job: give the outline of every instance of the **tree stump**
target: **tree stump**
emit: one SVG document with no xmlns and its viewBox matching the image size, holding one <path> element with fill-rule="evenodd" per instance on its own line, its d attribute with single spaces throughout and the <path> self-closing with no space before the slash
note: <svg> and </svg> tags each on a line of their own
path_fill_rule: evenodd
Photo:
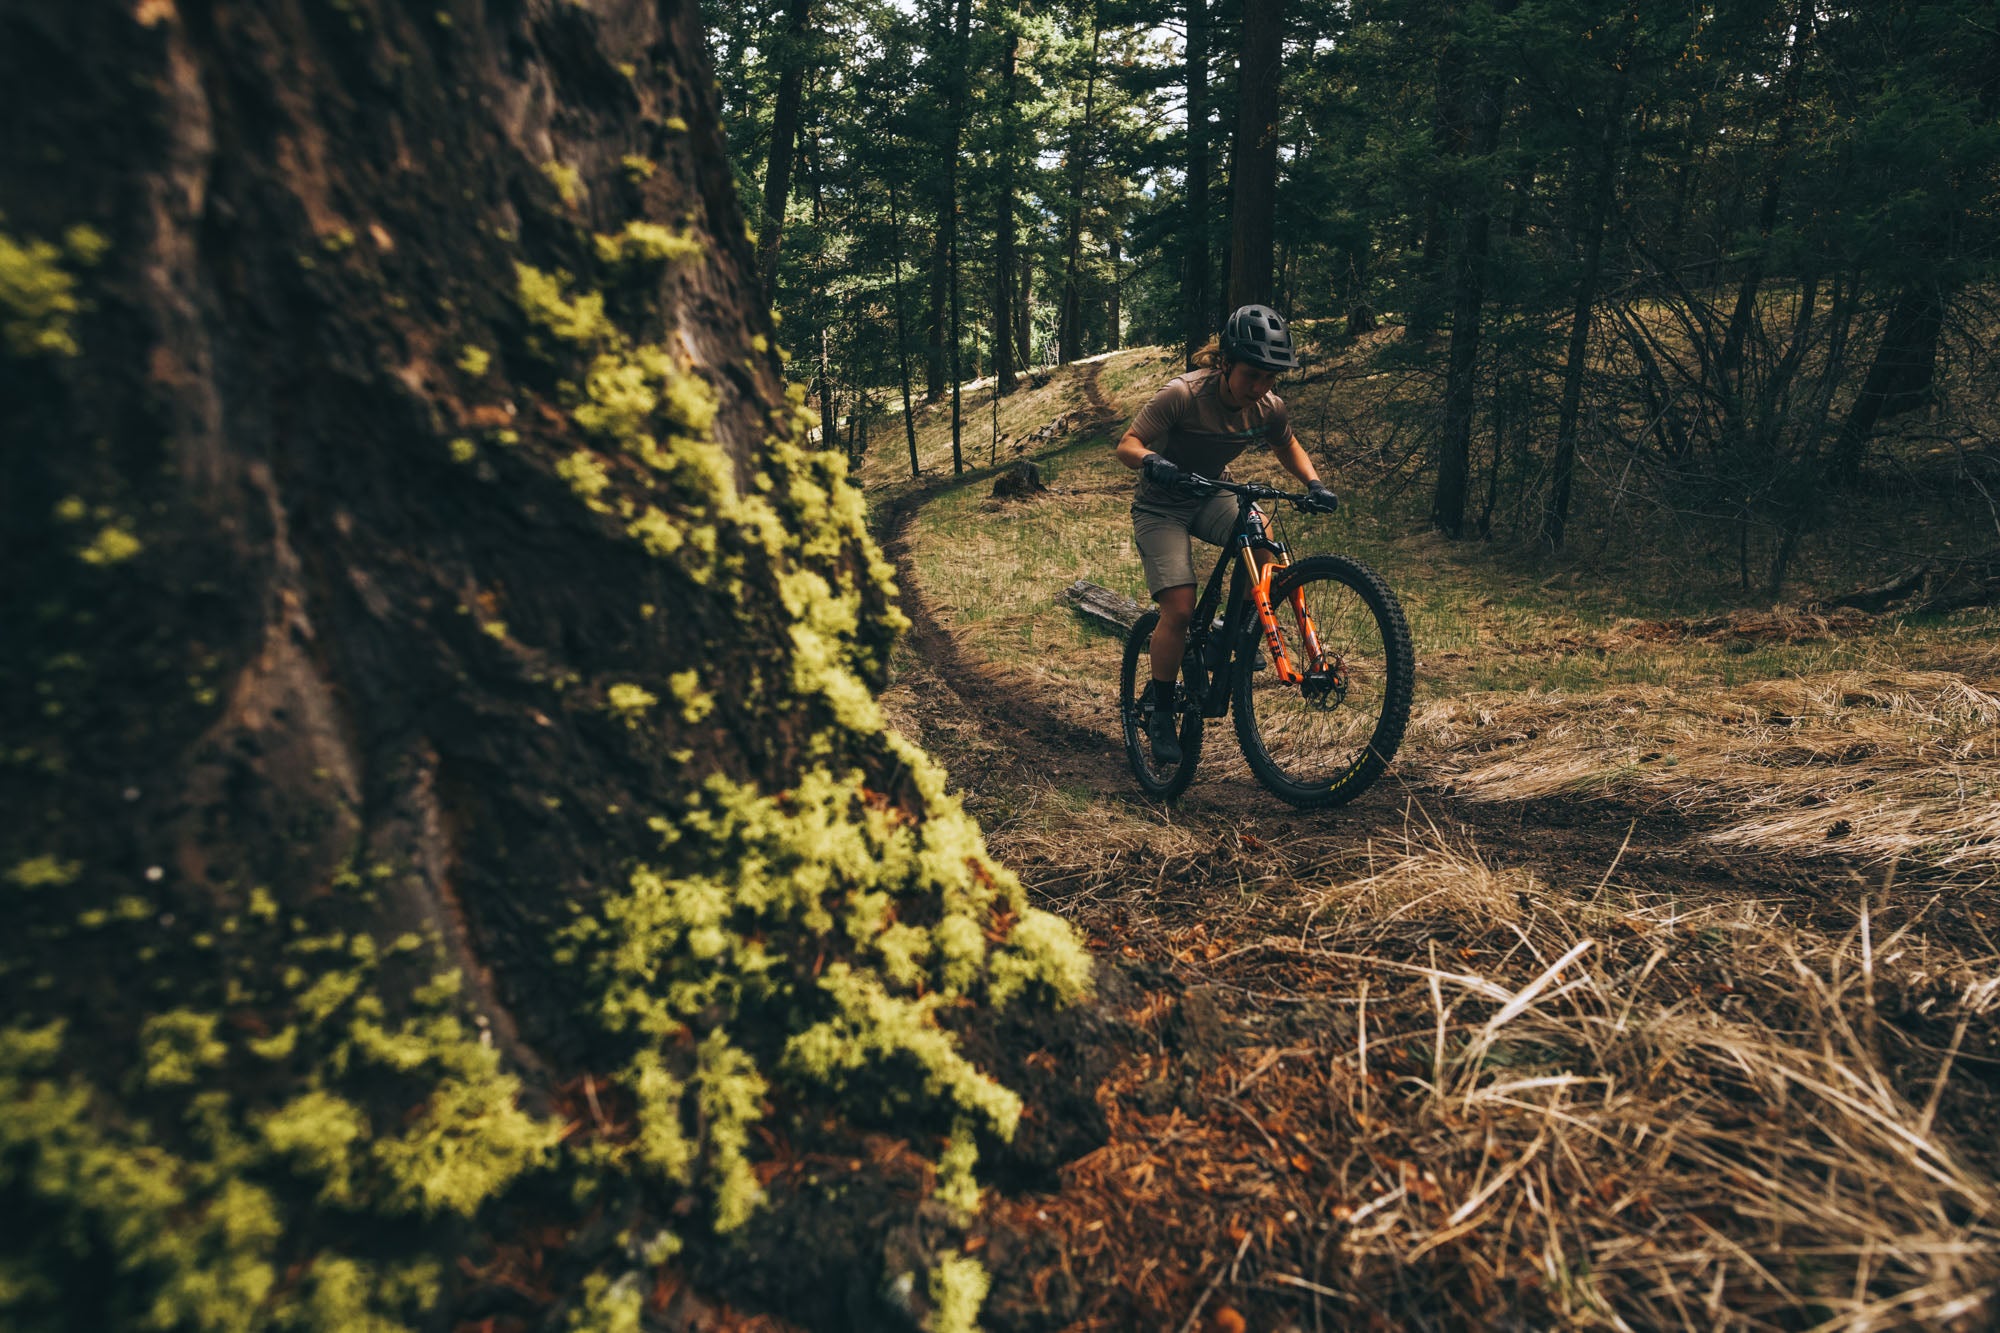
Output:
<svg viewBox="0 0 2000 1333">
<path fill-rule="evenodd" d="M 1010 469 L 995 480 L 991 494 L 996 499 L 1026 498 L 1046 492 L 1048 488 L 1036 463 L 1026 459 L 1015 462 Z"/>
</svg>

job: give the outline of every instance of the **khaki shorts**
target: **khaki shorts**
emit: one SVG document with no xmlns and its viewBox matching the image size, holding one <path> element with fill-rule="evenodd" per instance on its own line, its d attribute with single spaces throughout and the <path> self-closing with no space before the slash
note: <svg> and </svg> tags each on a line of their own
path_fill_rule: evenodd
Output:
<svg viewBox="0 0 2000 1333">
<path fill-rule="evenodd" d="M 1198 583 L 1193 557 L 1192 536 L 1218 547 L 1228 543 L 1238 516 L 1238 499 L 1229 493 L 1222 493 L 1173 505 L 1133 504 L 1134 541 L 1141 558 L 1149 591 L 1156 599 L 1164 589 Z"/>
</svg>

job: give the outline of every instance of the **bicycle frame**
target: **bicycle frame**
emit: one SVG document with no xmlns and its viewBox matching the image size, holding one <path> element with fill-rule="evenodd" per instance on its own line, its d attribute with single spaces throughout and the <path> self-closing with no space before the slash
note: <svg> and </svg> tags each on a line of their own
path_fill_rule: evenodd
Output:
<svg viewBox="0 0 2000 1333">
<path fill-rule="evenodd" d="M 1276 572 L 1289 564 L 1289 550 L 1271 533 L 1269 522 L 1255 504 L 1262 489 L 1221 482 L 1209 483 L 1238 494 L 1238 520 L 1197 604 L 1190 627 L 1185 671 L 1193 701 L 1205 717 L 1219 718 L 1228 711 L 1232 671 L 1242 668 L 1238 646 L 1243 639 L 1243 616 L 1255 613 L 1276 678 L 1290 684 L 1302 683 L 1306 677 L 1299 664 L 1293 662 L 1279 633 L 1269 589 Z M 1289 599 L 1300 628 L 1302 645 L 1310 658 L 1305 670 L 1319 669 L 1325 656 L 1300 591 L 1295 590 Z M 1225 570 L 1231 575 L 1219 643 L 1211 633 Z M 1259 568 L 1254 555 L 1260 551 L 1272 557 Z M 1270 498 L 1281 498 L 1282 492 L 1267 492 Z"/>
</svg>

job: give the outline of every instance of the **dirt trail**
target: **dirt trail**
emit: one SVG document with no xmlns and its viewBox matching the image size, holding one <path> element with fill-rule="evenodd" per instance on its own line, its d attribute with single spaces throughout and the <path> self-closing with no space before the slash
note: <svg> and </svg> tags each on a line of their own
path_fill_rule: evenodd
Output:
<svg viewBox="0 0 2000 1333">
<path fill-rule="evenodd" d="M 1124 413 L 1104 395 L 1101 384 L 1102 361 L 1093 361 L 1088 365 L 1083 377 L 1082 387 L 1089 403 L 1097 415 L 1100 424 L 1123 418 Z"/>
</svg>

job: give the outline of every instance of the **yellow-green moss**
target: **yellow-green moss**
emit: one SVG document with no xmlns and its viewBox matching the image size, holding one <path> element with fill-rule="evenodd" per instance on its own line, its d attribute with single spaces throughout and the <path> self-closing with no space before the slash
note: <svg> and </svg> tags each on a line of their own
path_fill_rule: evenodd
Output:
<svg viewBox="0 0 2000 1333">
<path fill-rule="evenodd" d="M 642 1049 L 627 1072 L 627 1082 L 636 1099 L 638 1132 L 634 1143 L 640 1161 L 674 1184 L 690 1184 L 698 1150 L 683 1126 L 683 1106 L 687 1084 L 671 1075 L 658 1051 Z"/>
<path fill-rule="evenodd" d="M 630 179 L 636 182 L 648 179 L 656 172 L 656 164 L 651 160 L 641 155 L 629 154 L 621 157 L 621 164 Z"/>
<path fill-rule="evenodd" d="M 109 250 L 111 242 L 91 225 L 79 223 L 67 228 L 63 234 L 63 247 L 74 260 L 86 267 L 95 266 Z"/>
<path fill-rule="evenodd" d="M 605 313 L 602 293 L 585 292 L 570 300 L 566 290 L 572 279 L 565 273 L 548 274 L 528 265 L 516 262 L 517 297 L 529 319 L 565 343 L 586 347 L 617 338 L 617 330 Z"/>
<path fill-rule="evenodd" d="M 731 1231 L 746 1222 L 764 1196 L 746 1155 L 752 1125 L 761 1118 L 761 1102 L 769 1088 L 749 1055 L 731 1045 L 725 1031 L 718 1028 L 705 1039 L 699 1049 L 696 1081 L 697 1101 L 706 1125 L 706 1143 L 715 1195 L 715 1226 L 718 1232 Z"/>
<path fill-rule="evenodd" d="M 121 563 L 139 554 L 143 549 L 143 545 L 126 525 L 114 523 L 103 527 L 91 542 L 78 552 L 79 559 L 92 566 L 107 566 Z"/>
<path fill-rule="evenodd" d="M 81 870 L 80 862 L 64 861 L 52 855 L 43 855 L 20 861 L 5 874 L 7 881 L 17 887 L 27 889 L 63 886 L 74 882 Z"/>
<path fill-rule="evenodd" d="M 640 725 L 646 712 L 658 703 L 658 697 L 636 684 L 621 683 L 610 686 L 607 692 L 607 706 L 610 711 L 624 720 L 628 727 L 635 728 Z"/>
<path fill-rule="evenodd" d="M 72 330 L 72 319 L 81 309 L 74 278 L 60 266 L 61 250 L 45 241 L 20 241 L 0 231 L 0 345 L 16 357 L 56 356 L 73 357 L 81 352 Z"/>
<path fill-rule="evenodd" d="M 204 1070 L 221 1064 L 228 1054 L 227 1047 L 214 1037 L 219 1015 L 178 1009 L 148 1018 L 142 1028 L 141 1041 L 145 1066 L 145 1080 L 150 1086 L 190 1085 L 196 1082 Z"/>
<path fill-rule="evenodd" d="M 465 344 L 456 362 L 459 368 L 473 378 L 483 377 L 490 365 L 492 354 L 485 349 L 473 344 Z"/>
<path fill-rule="evenodd" d="M 710 714 L 714 707 L 714 697 L 700 688 L 698 673 L 692 669 L 671 674 L 669 683 L 673 696 L 680 705 L 683 719 L 689 723 L 698 723 Z"/>
<path fill-rule="evenodd" d="M 598 499 L 611 484 L 611 478 L 602 460 L 588 450 L 579 449 L 556 463 L 556 474 L 568 482 L 573 492 L 591 508 L 600 512 L 610 513 L 610 506 Z"/>
<path fill-rule="evenodd" d="M 978 1158 L 976 1139 L 969 1123 L 962 1120 L 956 1123 L 937 1164 L 938 1183 L 935 1197 L 960 1216 L 969 1216 L 978 1211 L 980 1190 L 975 1171 Z"/>
<path fill-rule="evenodd" d="M 557 160 L 552 160 L 542 164 L 540 170 L 544 177 L 555 187 L 565 206 L 575 208 L 585 195 L 581 175 L 575 167 Z"/>
<path fill-rule="evenodd" d="M 348 1101 L 320 1089 L 307 1092 L 261 1119 L 260 1126 L 265 1141 L 274 1153 L 290 1161 L 319 1184 L 319 1198 L 326 1203 L 351 1203 L 357 1145 L 371 1135 L 367 1117 Z"/>
<path fill-rule="evenodd" d="M 614 1281 L 602 1273 L 594 1273 L 585 1278 L 582 1300 L 569 1316 L 567 1327 L 573 1333 L 640 1333 L 645 1294 L 634 1274 Z"/>
<path fill-rule="evenodd" d="M 365 1263 L 339 1255 L 320 1255 L 314 1260 L 297 1294 L 284 1301 L 274 1322 L 315 1333 L 407 1333 L 412 1326 L 399 1316 L 426 1312 L 435 1305 L 442 1287 L 442 1269 L 435 1261 L 424 1259 L 403 1263 Z"/>
<path fill-rule="evenodd" d="M 522 1173 L 547 1163 L 560 1135 L 560 1125 L 529 1116 L 515 1105 L 520 1090 L 518 1078 L 499 1072 L 497 1052 L 473 1046 L 482 1054 L 468 1077 L 450 1077 L 435 1086 L 422 1116 L 401 1136 L 376 1141 L 372 1155 L 391 1178 L 393 1200 L 429 1215 L 450 1212 L 469 1217 Z"/>
<path fill-rule="evenodd" d="M 632 220 L 616 235 L 597 234 L 594 239 L 596 252 L 600 261 L 610 265 L 633 264 L 657 264 L 692 260 L 701 256 L 704 248 L 698 238 L 686 233 L 677 233 L 662 225 L 641 220 Z"/>
<path fill-rule="evenodd" d="M 477 455 L 477 447 L 471 439 L 464 437 L 456 437 L 449 441 L 448 448 L 453 461 L 461 464 L 473 462 Z"/>
<path fill-rule="evenodd" d="M 990 1289 L 990 1277 L 979 1260 L 961 1255 L 945 1255 L 931 1271 L 928 1286 L 933 1308 L 928 1333 L 976 1333 L 978 1313 Z"/>
</svg>

